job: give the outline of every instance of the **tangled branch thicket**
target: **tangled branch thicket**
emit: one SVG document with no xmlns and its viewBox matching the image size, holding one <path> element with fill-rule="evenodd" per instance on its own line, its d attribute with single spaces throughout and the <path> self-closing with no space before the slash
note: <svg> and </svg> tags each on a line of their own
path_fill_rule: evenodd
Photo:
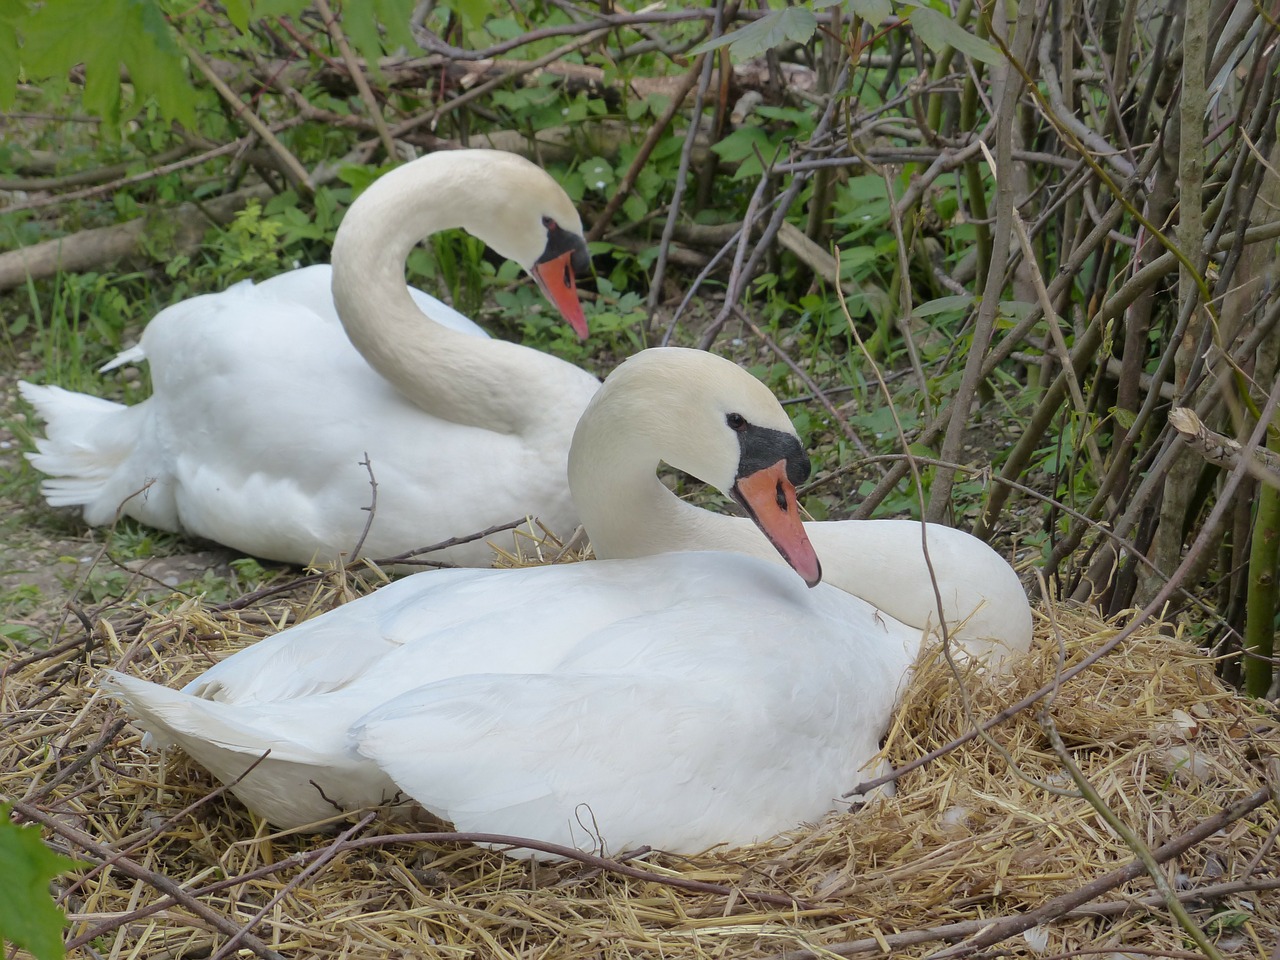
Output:
<svg viewBox="0 0 1280 960">
<path fill-rule="evenodd" d="M 171 23 L 191 66 L 201 127 L 134 123 L 111 159 L 69 149 L 86 138 L 33 89 L 1 125 L 14 142 L 0 179 L 13 249 L 0 255 L 0 290 L 112 263 L 199 256 L 209 223 L 229 224 L 253 202 L 288 226 L 291 253 L 324 259 L 330 237 L 282 217 L 272 198 L 330 216 L 355 166 L 458 145 L 496 146 L 534 156 L 574 189 L 596 245 L 596 311 L 606 312 L 627 286 L 644 296 L 644 317 L 610 330 L 592 363 L 659 340 L 713 346 L 776 371 L 774 383 L 815 400 L 810 435 L 827 460 L 809 492 L 835 517 L 914 507 L 929 520 L 967 520 L 1048 583 L 1034 666 L 1003 686 L 976 682 L 965 714 L 948 671 L 923 668 L 889 741 L 891 759 L 904 764 L 955 741 L 1104 645 L 1111 652 L 993 730 L 1000 746 L 976 739 L 903 776 L 897 795 L 757 849 L 647 864 L 652 876 L 623 878 L 573 865 L 534 868 L 465 846 L 362 846 L 367 820 L 330 842 L 269 835 L 190 766 L 149 756 L 87 687 L 94 668 L 120 663 L 173 680 L 279 622 L 272 597 L 220 614 L 193 601 L 143 617 L 108 603 L 86 613 L 84 637 L 54 637 L 52 656 L 26 652 L 6 672 L 2 794 L 94 869 L 62 890 L 76 949 L 144 956 L 410 956 L 422 950 L 581 956 L 901 953 L 974 956 L 998 943 L 1013 955 L 1061 955 L 1093 948 L 1185 956 L 1190 934 L 1172 922 L 1132 849 L 1092 815 L 1102 803 L 1130 824 L 1222 952 L 1261 957 L 1276 946 L 1276 724 L 1225 684 L 1273 697 L 1280 495 L 1255 451 L 1280 452 L 1280 394 L 1278 9 L 1274 3 L 1038 0 L 1016 6 L 955 4 L 952 19 L 986 41 L 963 52 L 937 43 L 904 5 L 874 28 L 841 5 L 816 11 L 817 32 L 743 63 L 697 45 L 775 15 L 739 7 L 601 12 L 558 0 L 521 15 L 495 6 L 482 26 L 425 3 L 414 20 L 422 51 L 364 62 L 323 0 L 299 14 L 254 20 L 244 35 L 206 8 Z M 1189 408 L 1208 433 L 1241 444 L 1230 461 L 1207 462 L 1165 422 L 1172 407 Z M 881 370 L 926 483 L 918 490 L 870 386 Z M 1095 804 L 1048 789 L 1074 790 L 1051 746 L 1054 731 L 1096 790 Z M 673 875 L 723 885 L 725 895 L 674 890 Z M 789 909 L 750 898 L 749 892 L 796 899 Z M 84 162 L 60 174 L 56 150 Z M 147 215 L 114 223 L 131 201 Z"/>
</svg>

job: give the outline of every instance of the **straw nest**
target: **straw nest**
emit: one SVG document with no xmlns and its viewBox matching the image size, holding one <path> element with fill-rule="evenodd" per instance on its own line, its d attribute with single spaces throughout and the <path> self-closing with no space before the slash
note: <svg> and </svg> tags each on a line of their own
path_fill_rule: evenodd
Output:
<svg viewBox="0 0 1280 960">
<path fill-rule="evenodd" d="M 1103 802 L 1164 862 L 1159 869 L 1224 956 L 1267 957 L 1276 947 L 1280 905 L 1275 788 L 1280 736 L 1275 719 L 1216 681 L 1212 665 L 1182 640 L 1145 627 L 1046 700 L 991 729 L 992 742 L 975 739 L 897 780 L 896 791 L 756 847 L 679 857 L 650 853 L 627 861 L 635 877 L 577 862 L 535 865 L 461 843 L 397 840 L 409 828 L 356 817 L 337 824 L 337 833 L 274 834 L 179 753 L 161 758 L 141 747 L 139 733 L 91 685 L 102 668 L 113 667 L 176 686 L 235 650 L 360 592 L 348 576 L 333 576 L 232 611 L 186 598 L 115 613 L 59 651 L 12 659 L 3 680 L 0 789 L 55 847 L 94 866 L 59 883 L 72 956 L 166 958 L 257 955 L 317 958 L 518 957 L 593 958 L 971 954 L 996 939 L 1005 956 L 1048 957 L 1096 952 L 1118 957 L 1198 955 L 1130 847 L 1075 788 L 1052 744 L 1053 730 Z M 1115 635 L 1118 627 L 1057 604 L 1041 610 L 1034 653 L 1010 676 L 993 681 L 955 671 L 939 656 L 922 662 L 886 742 L 895 766 L 943 746 L 1042 686 Z M 1170 859 L 1160 847 L 1181 841 L 1190 848 Z"/>
</svg>

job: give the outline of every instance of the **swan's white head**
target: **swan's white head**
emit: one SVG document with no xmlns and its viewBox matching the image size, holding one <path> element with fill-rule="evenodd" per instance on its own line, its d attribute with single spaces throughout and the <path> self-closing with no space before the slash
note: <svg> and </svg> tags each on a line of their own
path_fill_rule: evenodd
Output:
<svg viewBox="0 0 1280 960">
<path fill-rule="evenodd" d="M 575 461 L 609 447 L 631 449 L 638 458 L 663 461 L 714 486 L 737 501 L 785 559 L 812 586 L 821 580 L 820 564 L 804 530 L 796 501 L 795 485 L 807 479 L 811 464 L 788 417 L 769 389 L 735 363 L 703 351 L 679 348 L 656 348 L 639 352 L 614 369 L 579 421 L 570 455 L 570 479 L 574 486 Z"/>
<path fill-rule="evenodd" d="M 386 222 L 404 223 L 408 245 L 438 230 L 462 227 L 501 256 L 515 261 L 526 270 L 581 338 L 587 335 L 586 321 L 576 292 L 575 274 L 586 271 L 590 264 L 580 216 L 566 193 L 546 171 L 519 155 L 495 150 L 469 149 L 434 152 L 386 173 L 357 198 L 339 230 L 334 246 L 334 264 L 342 263 L 344 246 L 366 245 L 383 238 Z M 368 238 L 363 231 L 373 228 L 377 235 Z"/>
</svg>

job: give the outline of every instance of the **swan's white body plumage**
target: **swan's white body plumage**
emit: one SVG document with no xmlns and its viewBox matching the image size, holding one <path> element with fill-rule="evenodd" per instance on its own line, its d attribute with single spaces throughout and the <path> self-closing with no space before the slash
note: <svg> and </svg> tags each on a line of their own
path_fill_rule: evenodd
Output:
<svg viewBox="0 0 1280 960">
<path fill-rule="evenodd" d="M 154 391 L 132 408 L 50 386 L 20 385 L 48 429 L 30 460 L 49 477 L 42 488 L 52 506 L 81 506 L 90 525 L 111 523 L 119 510 L 151 526 L 198 535 L 263 558 L 303 563 L 335 560 L 357 546 L 373 495 L 369 470 L 377 482 L 376 512 L 361 554 L 385 558 L 532 513 L 566 537 L 579 522 L 565 483 L 565 459 L 575 422 L 599 383 L 585 371 L 537 351 L 495 341 L 464 316 L 403 282 L 403 262 L 415 240 L 440 228 L 468 224 L 491 240 L 507 228 L 468 203 L 459 182 L 479 178 L 478 189 L 530 205 L 537 225 L 544 197 L 561 223 L 581 229 L 570 202 L 544 172 L 513 155 L 479 151 L 429 156 L 381 178 L 352 208 L 335 244 L 335 268 L 317 265 L 183 301 L 162 311 L 146 327 L 140 344 L 112 363 L 149 360 Z M 471 543 L 433 557 L 465 565 L 486 565 L 492 553 L 484 543 Z M 512 250 L 527 267 L 541 252 L 536 237 Z M 340 292 L 346 296 L 346 332 L 335 299 Z M 369 360 L 351 343 L 357 336 L 373 354 Z"/>
<path fill-rule="evenodd" d="M 705 529 L 708 536 L 744 538 L 713 553 L 686 541 L 659 555 L 519 570 L 449 571 L 412 576 L 240 652 L 178 691 L 112 673 L 105 684 L 162 743 L 176 743 L 228 783 L 269 752 L 232 792 L 277 826 L 296 826 L 332 816 L 335 811 L 408 796 L 461 830 L 510 834 L 593 849 L 603 842 L 614 852 L 640 843 L 690 853 L 718 843 L 742 844 L 822 815 L 845 790 L 867 776 L 924 632 L 887 614 L 879 602 L 823 583 L 809 590 L 793 570 L 757 555 L 735 522 L 723 517 Z M 660 458 L 729 492 L 760 460 L 799 445 L 786 414 L 763 385 L 729 362 L 695 350 L 648 350 L 620 365 L 584 412 L 570 455 L 570 482 L 590 535 L 624 519 L 636 528 L 668 530 L 712 516 L 677 501 L 654 476 Z M 1001 663 L 1031 641 L 1024 595 L 975 634 L 957 620 L 952 633 L 963 651 Z M 860 569 L 869 591 L 891 598 L 895 586 L 923 594 L 911 561 L 900 575 L 876 552 Z M 987 605 L 982 583 L 942 584 L 949 619 L 970 613 L 954 604 Z M 753 510 L 782 509 L 783 486 L 771 488 Z M 782 437 L 786 443 L 747 448 L 748 435 Z M 942 559 L 948 575 L 959 576 L 959 561 Z M 993 589 L 1008 599 L 1006 571 Z M 927 625 L 929 610 L 911 612 Z"/>
<path fill-rule="evenodd" d="M 407 795 L 460 830 L 508 834 L 593 849 L 602 842 L 615 852 L 645 843 L 692 852 L 723 842 L 744 843 L 819 817 L 867 772 L 921 635 L 856 598 L 826 585 L 812 591 L 788 568 L 738 554 L 686 553 L 642 559 L 503 571 L 453 571 L 410 577 L 240 652 L 177 693 L 116 674 L 107 682 L 147 727 L 229 783 L 267 750 L 272 752 L 232 793 L 275 825 L 295 826 L 334 816 L 333 801 L 350 808 Z"/>
</svg>

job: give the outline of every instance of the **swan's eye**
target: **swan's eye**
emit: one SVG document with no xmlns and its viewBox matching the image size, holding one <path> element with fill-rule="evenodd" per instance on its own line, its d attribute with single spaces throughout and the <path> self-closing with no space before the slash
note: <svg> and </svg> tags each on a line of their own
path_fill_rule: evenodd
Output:
<svg viewBox="0 0 1280 960">
<path fill-rule="evenodd" d="M 748 424 L 744 417 L 736 413 L 729 413 L 726 418 L 726 422 L 730 428 L 737 432 L 741 432 L 747 429 Z"/>
<path fill-rule="evenodd" d="M 557 223 L 551 217 L 545 216 L 542 219 L 542 223 L 549 233 L 555 231 L 558 227 Z"/>
</svg>

